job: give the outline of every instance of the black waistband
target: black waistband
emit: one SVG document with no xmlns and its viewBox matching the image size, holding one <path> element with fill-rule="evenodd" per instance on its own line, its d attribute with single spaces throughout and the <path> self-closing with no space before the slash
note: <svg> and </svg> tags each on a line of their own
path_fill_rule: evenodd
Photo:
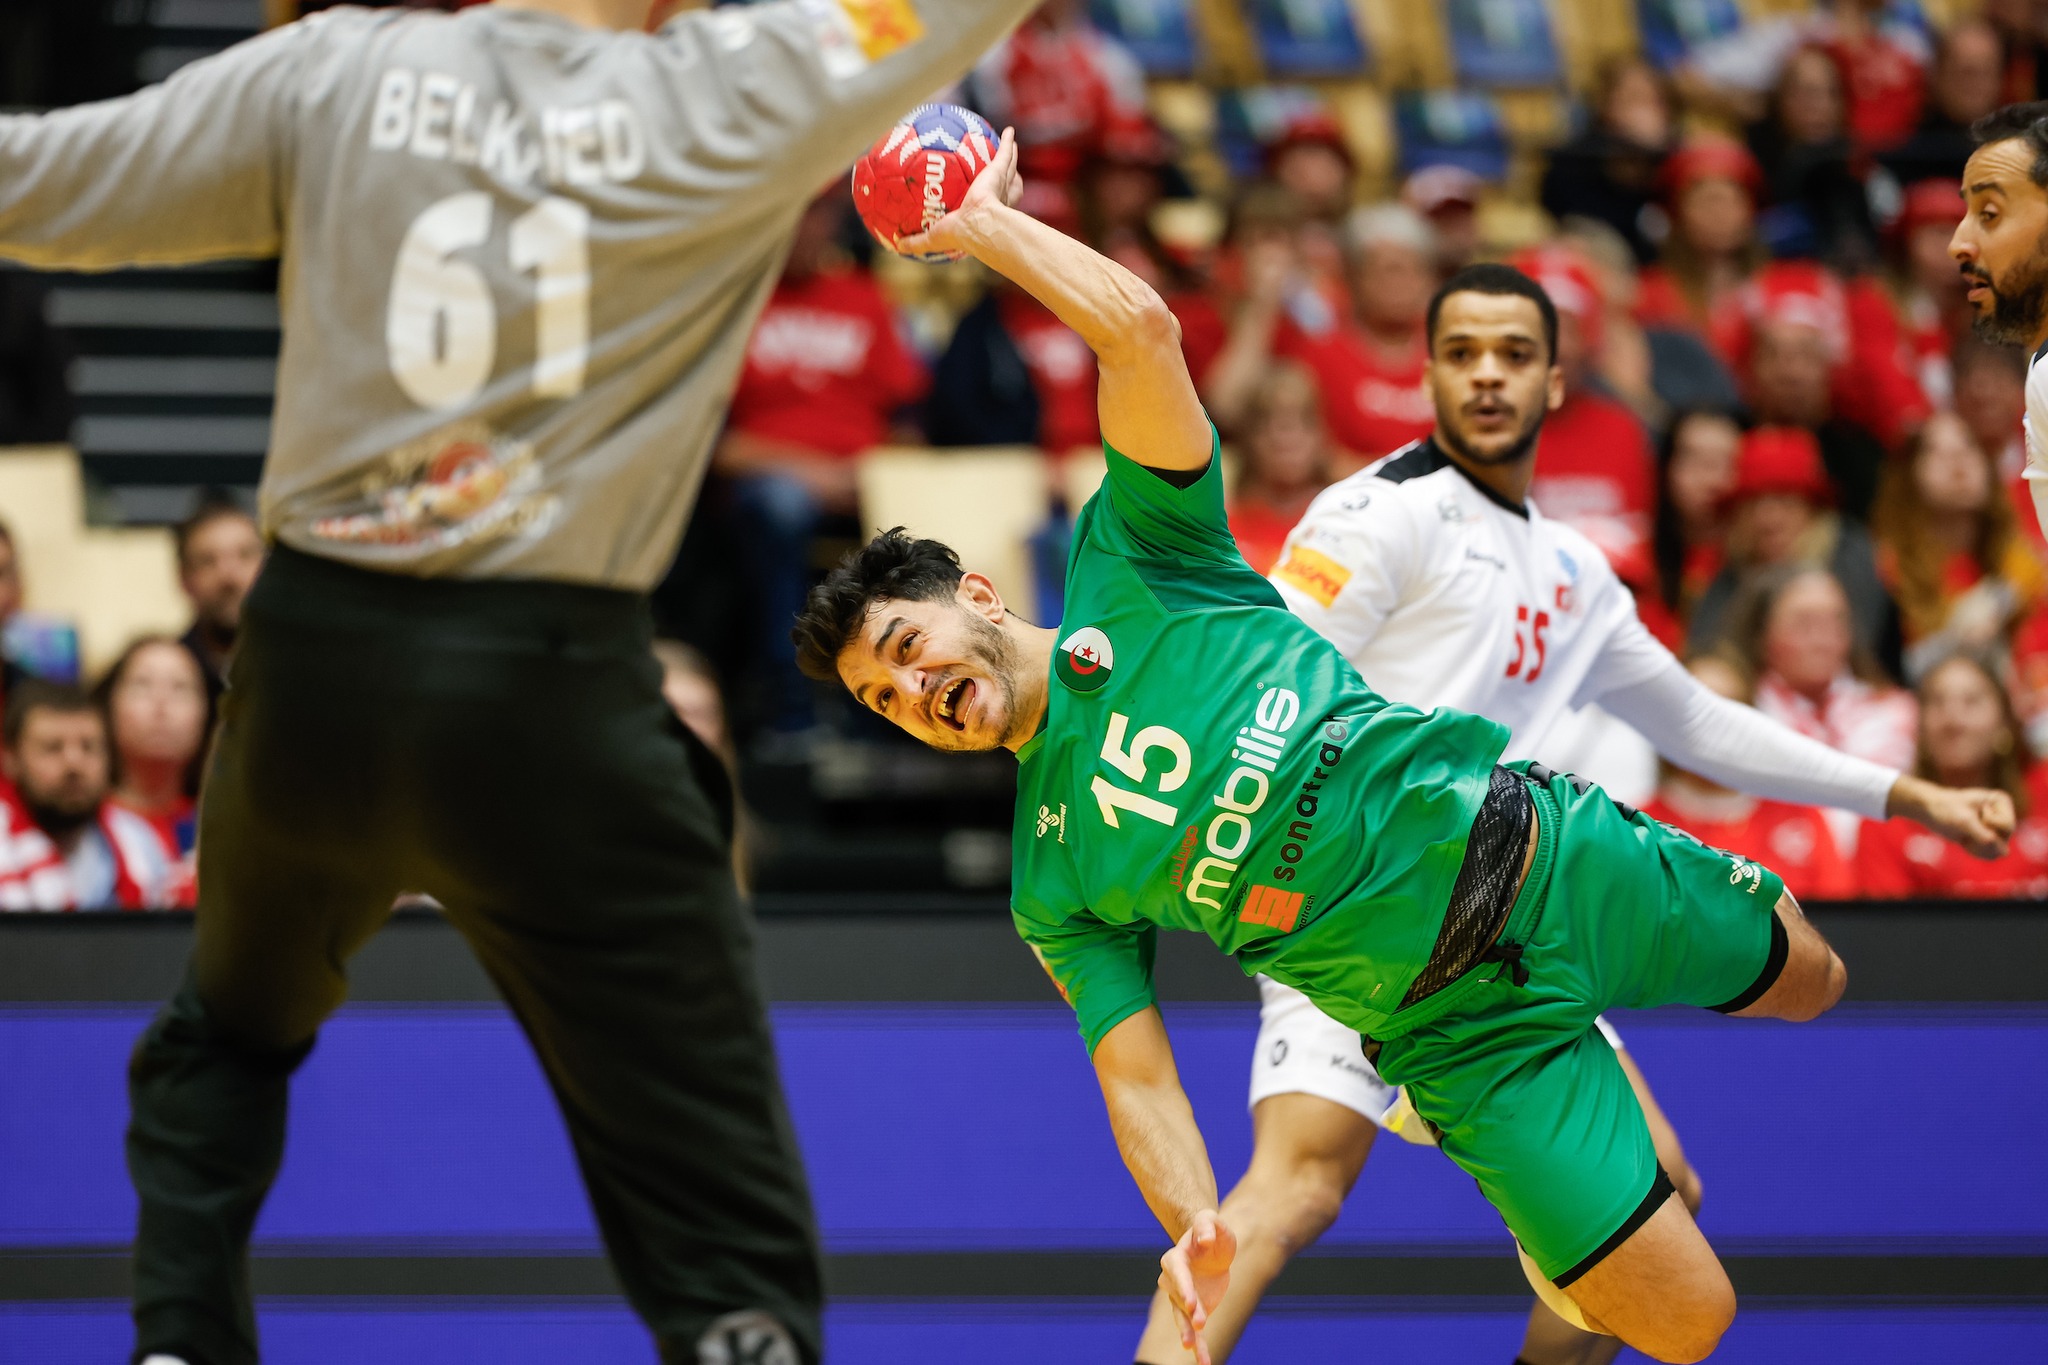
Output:
<svg viewBox="0 0 2048 1365">
<path fill-rule="evenodd" d="M 644 594 L 550 580 L 433 578 L 365 569 L 277 545 L 273 546 L 250 600 L 249 613 L 276 627 L 306 626 L 383 635 L 430 635 L 453 629 L 468 637 L 535 638 L 590 643 L 621 641 L 634 648 L 644 645 L 648 607 Z"/>
<path fill-rule="evenodd" d="M 1504 927 L 1518 894 L 1535 809 L 1524 779 L 1517 771 L 1495 766 L 1487 794 L 1475 819 L 1442 926 L 1430 957 L 1400 1003 L 1404 1009 L 1451 984 L 1484 959 Z"/>
</svg>

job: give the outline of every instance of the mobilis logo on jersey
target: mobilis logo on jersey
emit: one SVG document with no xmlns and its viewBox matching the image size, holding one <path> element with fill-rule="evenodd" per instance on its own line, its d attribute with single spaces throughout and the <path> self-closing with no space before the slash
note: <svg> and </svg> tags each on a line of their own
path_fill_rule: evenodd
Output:
<svg viewBox="0 0 2048 1365">
<path fill-rule="evenodd" d="M 1301 711 L 1299 695 L 1287 688 L 1274 688 L 1261 695 L 1248 724 L 1240 728 L 1232 755 L 1238 762 L 1211 801 L 1218 809 L 1204 832 L 1205 855 L 1188 869 L 1179 885 L 1189 902 L 1221 911 L 1254 835 L 1251 818 L 1263 809 Z M 1318 764 L 1297 795 L 1285 842 L 1269 875 L 1274 883 L 1292 882 L 1314 832 L 1322 787 L 1341 758 L 1349 730 L 1341 721 L 1329 720 L 1321 727 Z M 1303 896 L 1262 883 L 1248 888 L 1241 918 L 1250 923 L 1290 930 L 1303 906 Z M 1192 851 L 1185 839 L 1176 859 L 1176 874 Z"/>
</svg>

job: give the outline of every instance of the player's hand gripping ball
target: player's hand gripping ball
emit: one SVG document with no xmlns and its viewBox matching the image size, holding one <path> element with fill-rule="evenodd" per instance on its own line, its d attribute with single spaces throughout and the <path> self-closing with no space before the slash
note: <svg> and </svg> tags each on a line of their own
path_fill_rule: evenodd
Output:
<svg viewBox="0 0 2048 1365">
<path fill-rule="evenodd" d="M 895 251 L 897 240 L 929 229 L 941 216 L 959 207 L 976 177 L 994 159 L 1000 139 L 991 125 L 978 114 L 954 104 L 925 104 L 913 110 L 858 160 L 852 174 L 852 190 L 858 213 L 871 234 L 885 246 Z M 913 259 L 936 262 L 959 259 L 959 252 L 916 254 Z"/>
</svg>

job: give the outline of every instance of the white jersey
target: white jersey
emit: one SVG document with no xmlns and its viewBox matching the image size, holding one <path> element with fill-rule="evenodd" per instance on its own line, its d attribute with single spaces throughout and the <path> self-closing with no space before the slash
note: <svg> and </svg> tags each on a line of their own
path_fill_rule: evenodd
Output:
<svg viewBox="0 0 2048 1365">
<path fill-rule="evenodd" d="M 2025 386 L 2025 407 L 2024 426 L 2026 459 L 2024 476 L 2031 491 L 2039 524 L 2044 532 L 2048 534 L 2048 366 L 2044 366 L 2044 357 L 2048 357 L 2048 344 L 2034 352 L 2030 361 Z"/>
<path fill-rule="evenodd" d="M 1471 479 L 1430 440 L 1424 438 L 1323 492 L 1291 534 L 1271 579 L 1291 609 L 1337 646 L 1375 690 L 1392 701 L 1476 712 L 1511 728 L 1506 758 L 1539 758 L 1544 737 L 1564 717 L 1606 691 L 1643 681 L 1668 665 L 1670 655 L 1642 625 L 1629 592 L 1588 537 L 1526 504 L 1516 505 Z"/>
<path fill-rule="evenodd" d="M 1561 760 L 1547 745 L 1575 714 L 1603 699 L 1669 757 L 1714 780 L 1778 799 L 1842 806 L 1878 818 L 1898 772 L 1833 752 L 1708 691 L 1643 627 L 1630 594 L 1586 535 L 1480 485 L 1425 438 L 1324 491 L 1290 535 L 1271 579 L 1291 609 L 1339 647 L 1372 687 L 1392 701 L 1477 712 L 1511 728 L 1504 758 Z M 1396 1097 L 1364 1058 L 1358 1037 L 1291 988 L 1261 976 L 1261 1029 L 1253 1060 L 1250 1102 L 1285 1093 L 1311 1093 L 1382 1122 Z M 1612 1029 L 1598 1021 L 1610 1044 L 1622 1045 Z"/>
</svg>

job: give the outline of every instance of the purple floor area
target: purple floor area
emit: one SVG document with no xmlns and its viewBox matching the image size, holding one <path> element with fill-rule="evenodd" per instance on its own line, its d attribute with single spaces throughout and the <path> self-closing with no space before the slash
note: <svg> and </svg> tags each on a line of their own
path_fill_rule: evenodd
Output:
<svg viewBox="0 0 2048 1365">
<path fill-rule="evenodd" d="M 653 1365 L 653 1353 L 638 1326 L 622 1308 L 555 1303 L 415 1309 L 383 1302 L 305 1304 L 269 1304 L 262 1315 L 267 1365 L 557 1365 L 567 1362 Z M 833 1309 L 828 1318 L 830 1365 L 1032 1365 L 1129 1360 L 1141 1305 L 1054 1304 L 854 1304 Z M 1746 1311 L 1713 1358 L 1717 1365 L 1802 1365 L 1852 1361 L 1859 1365 L 1922 1365 L 1933 1360 L 2012 1365 L 2048 1358 L 2048 1310 L 1871 1309 L 1867 1310 L 1759 1308 Z M 1332 1307 L 1275 1312 L 1259 1319 L 1235 1359 L 1236 1365 L 1300 1365 L 1304 1362 L 1428 1362 L 1432 1365 L 1507 1365 L 1520 1339 L 1518 1313 L 1349 1312 Z M 0 1361 L 55 1365 L 108 1365 L 123 1359 L 128 1344 L 126 1316 L 118 1304 L 0 1305 Z"/>
</svg>

